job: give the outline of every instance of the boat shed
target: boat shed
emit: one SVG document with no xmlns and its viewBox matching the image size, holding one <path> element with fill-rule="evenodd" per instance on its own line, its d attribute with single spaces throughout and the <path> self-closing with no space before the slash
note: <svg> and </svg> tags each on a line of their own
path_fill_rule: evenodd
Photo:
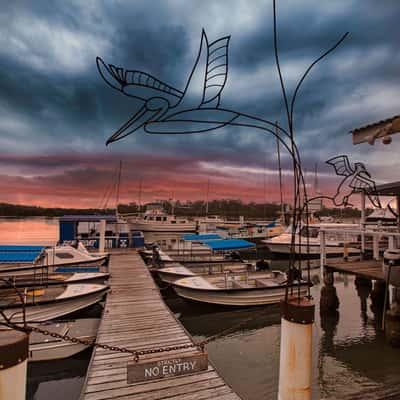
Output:
<svg viewBox="0 0 400 400">
<path fill-rule="evenodd" d="M 118 218 L 114 215 L 65 215 L 59 218 L 59 238 L 60 242 L 70 241 L 77 240 L 78 234 L 78 227 L 79 223 L 84 222 L 91 222 L 95 223 L 104 220 L 108 223 L 116 223 Z"/>
<path fill-rule="evenodd" d="M 118 221 L 117 215 L 66 215 L 59 218 L 59 240 L 61 243 L 79 240 L 87 247 L 99 248 L 100 232 L 99 233 L 100 222 L 105 223 L 105 248 L 126 247 L 140 247 L 144 245 L 144 240 L 143 233 L 139 231 L 130 231 L 127 223 Z M 79 224 L 83 224 L 84 232 L 79 228 Z M 90 225 L 94 228 L 89 229 Z"/>
</svg>

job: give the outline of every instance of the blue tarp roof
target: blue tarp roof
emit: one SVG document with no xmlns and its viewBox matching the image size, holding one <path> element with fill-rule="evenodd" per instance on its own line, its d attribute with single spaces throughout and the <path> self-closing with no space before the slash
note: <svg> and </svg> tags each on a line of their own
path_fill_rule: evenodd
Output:
<svg viewBox="0 0 400 400">
<path fill-rule="evenodd" d="M 0 252 L 40 252 L 46 247 L 42 246 L 33 246 L 15 245 L 0 245 Z"/>
<path fill-rule="evenodd" d="M 33 246 L 11 245 L 0 245 L 0 263 L 29 263 L 35 261 L 36 259 L 41 253 L 45 248 L 44 246 Z"/>
<path fill-rule="evenodd" d="M 235 250 L 244 249 L 248 248 L 255 247 L 255 244 L 241 239 L 225 239 L 221 240 L 207 240 L 202 243 L 210 248 L 215 251 L 228 250 Z"/>
<path fill-rule="evenodd" d="M 200 241 L 218 239 L 222 239 L 222 237 L 220 235 L 216 234 L 188 234 L 190 235 L 186 235 L 182 236 L 182 239 L 186 241 Z"/>
<path fill-rule="evenodd" d="M 27 263 L 34 262 L 36 259 L 41 253 L 40 251 L 36 252 L 0 252 L 0 263 Z"/>
</svg>

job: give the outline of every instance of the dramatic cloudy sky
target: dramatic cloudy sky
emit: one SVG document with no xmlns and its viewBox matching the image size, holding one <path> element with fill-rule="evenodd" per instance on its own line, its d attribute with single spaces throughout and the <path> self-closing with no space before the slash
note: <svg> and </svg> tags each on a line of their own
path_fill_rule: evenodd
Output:
<svg viewBox="0 0 400 400">
<path fill-rule="evenodd" d="M 152 200 L 156 198 L 205 199 L 209 179 L 210 198 L 240 198 L 246 201 L 278 200 L 276 144 L 273 138 L 247 129 L 229 128 L 212 133 L 180 136 L 150 135 L 140 131 L 106 147 L 104 141 L 140 107 L 139 102 L 108 88 L 97 72 L 95 58 L 100 55 L 105 61 L 125 68 L 142 70 L 183 91 L 198 50 L 202 27 L 211 41 L 230 34 L 229 73 L 221 103 L 224 107 L 285 123 L 285 116 L 273 52 L 272 2 L 268 0 L 197 1 L 193 0 L 135 1 L 14 1 L 3 4 L 0 20 L 0 202 L 54 206 L 99 207 L 108 187 L 115 182 L 118 163 L 122 159 L 121 201 L 137 201 L 140 181 L 143 187 L 142 200 Z M 394 136 L 392 146 L 351 145 L 350 129 L 399 114 L 400 96 L 400 3 L 396 0 L 335 0 L 279 0 L 278 20 L 281 66 L 289 94 L 306 67 L 346 31 L 351 32 L 343 45 L 314 69 L 300 92 L 295 115 L 296 138 L 310 183 L 313 179 L 314 164 L 318 163 L 319 185 L 330 192 L 336 180 L 325 159 L 346 152 L 352 161 L 363 161 L 378 182 L 398 180 L 397 172 L 400 138 Z M 282 153 L 286 196 L 291 192 L 290 159 Z"/>
</svg>

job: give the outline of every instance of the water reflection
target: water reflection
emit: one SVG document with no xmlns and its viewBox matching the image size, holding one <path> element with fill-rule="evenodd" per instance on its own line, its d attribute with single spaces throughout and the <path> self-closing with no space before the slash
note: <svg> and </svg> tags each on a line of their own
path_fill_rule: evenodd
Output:
<svg viewBox="0 0 400 400">
<path fill-rule="evenodd" d="M 54 245 L 58 240 L 59 231 L 57 218 L 0 218 L 0 244 L 16 244 L 39 245 Z"/>
<path fill-rule="evenodd" d="M 240 309 L 235 309 L 218 306 L 190 303 L 178 297 L 165 298 L 167 304 L 174 312 L 184 326 L 193 336 L 207 338 L 218 334 L 222 336 L 240 334 L 270 326 L 280 324 L 280 309 L 279 305 Z"/>
<path fill-rule="evenodd" d="M 29 383 L 27 387 L 27 400 L 62 399 L 79 399 L 81 388 L 83 383 L 91 354 L 91 349 L 88 350 L 68 359 L 45 362 L 33 363 L 28 364 L 28 371 Z"/>
</svg>

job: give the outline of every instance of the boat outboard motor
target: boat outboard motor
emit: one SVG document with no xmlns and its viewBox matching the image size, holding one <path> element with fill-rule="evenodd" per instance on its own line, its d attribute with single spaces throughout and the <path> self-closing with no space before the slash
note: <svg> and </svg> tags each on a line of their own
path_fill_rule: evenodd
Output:
<svg viewBox="0 0 400 400">
<path fill-rule="evenodd" d="M 239 252 L 235 251 L 232 251 L 230 255 L 230 258 L 233 260 L 238 261 L 242 261 L 241 257 Z"/>
<path fill-rule="evenodd" d="M 256 270 L 259 271 L 263 271 L 270 270 L 270 266 L 268 262 L 263 259 L 256 261 Z"/>
<path fill-rule="evenodd" d="M 400 286 L 400 249 L 389 249 L 384 252 L 383 259 L 383 264 L 382 269 L 384 276 L 386 282 L 395 286 Z"/>
</svg>

